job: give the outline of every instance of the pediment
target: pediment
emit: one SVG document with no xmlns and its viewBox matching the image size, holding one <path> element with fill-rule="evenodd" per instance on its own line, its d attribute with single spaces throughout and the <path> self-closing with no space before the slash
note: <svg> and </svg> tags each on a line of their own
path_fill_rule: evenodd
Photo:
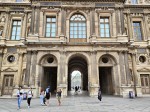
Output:
<svg viewBox="0 0 150 112">
<path fill-rule="evenodd" d="M 146 68 L 142 68 L 137 70 L 139 72 L 150 72 L 150 69 Z"/>
<path fill-rule="evenodd" d="M 6 72 L 16 72 L 18 70 L 16 69 L 10 68 L 6 68 L 1 71 Z"/>
</svg>

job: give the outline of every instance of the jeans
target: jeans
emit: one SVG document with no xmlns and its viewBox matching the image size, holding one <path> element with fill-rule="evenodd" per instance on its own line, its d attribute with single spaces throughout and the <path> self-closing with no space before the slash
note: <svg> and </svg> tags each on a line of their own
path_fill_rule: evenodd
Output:
<svg viewBox="0 0 150 112">
<path fill-rule="evenodd" d="M 43 95 L 40 95 L 40 103 L 43 104 L 45 103 L 43 101 L 44 97 Z"/>
<path fill-rule="evenodd" d="M 22 98 L 21 96 L 20 96 L 17 98 L 18 102 L 18 107 L 19 109 L 21 104 Z"/>
</svg>

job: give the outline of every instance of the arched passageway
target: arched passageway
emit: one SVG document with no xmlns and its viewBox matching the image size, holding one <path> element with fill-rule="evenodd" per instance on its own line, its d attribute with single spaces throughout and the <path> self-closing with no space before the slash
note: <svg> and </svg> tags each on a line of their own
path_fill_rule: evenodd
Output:
<svg viewBox="0 0 150 112">
<path fill-rule="evenodd" d="M 68 91 L 72 91 L 70 90 L 74 89 L 75 86 L 79 86 L 82 91 L 88 91 L 88 69 L 86 60 L 82 57 L 78 56 L 74 57 L 69 60 L 68 67 Z M 76 71 L 79 71 L 77 72 L 78 78 L 78 82 L 77 80 L 78 84 L 77 82 L 74 86 L 72 86 L 73 82 L 72 78 L 74 77 L 71 77 L 77 74 L 72 74 Z"/>
</svg>

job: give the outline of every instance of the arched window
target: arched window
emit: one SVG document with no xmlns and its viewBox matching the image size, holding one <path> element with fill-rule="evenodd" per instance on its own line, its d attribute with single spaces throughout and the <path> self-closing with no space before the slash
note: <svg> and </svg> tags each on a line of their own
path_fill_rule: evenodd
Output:
<svg viewBox="0 0 150 112">
<path fill-rule="evenodd" d="M 70 38 L 86 38 L 86 20 L 84 16 L 80 14 L 77 14 L 73 15 L 70 19 Z"/>
</svg>

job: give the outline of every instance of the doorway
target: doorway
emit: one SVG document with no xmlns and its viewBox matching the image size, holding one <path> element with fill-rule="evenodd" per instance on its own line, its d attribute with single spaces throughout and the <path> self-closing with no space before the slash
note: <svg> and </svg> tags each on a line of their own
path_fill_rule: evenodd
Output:
<svg viewBox="0 0 150 112">
<path fill-rule="evenodd" d="M 113 94 L 113 90 L 112 75 L 112 67 L 99 67 L 99 82 L 101 89 L 102 93 L 105 94 L 112 95 Z"/>
<path fill-rule="evenodd" d="M 57 87 L 57 67 L 44 67 L 44 73 L 42 79 L 41 87 L 45 90 L 49 85 L 50 87 L 51 93 L 54 94 L 55 94 Z"/>
<path fill-rule="evenodd" d="M 150 78 L 149 74 L 142 74 L 140 75 L 141 81 L 141 85 L 143 95 L 144 94 L 150 94 Z"/>
<path fill-rule="evenodd" d="M 14 75 L 4 75 L 4 80 L 3 91 L 3 95 L 12 95 L 13 87 L 13 85 Z"/>
</svg>

